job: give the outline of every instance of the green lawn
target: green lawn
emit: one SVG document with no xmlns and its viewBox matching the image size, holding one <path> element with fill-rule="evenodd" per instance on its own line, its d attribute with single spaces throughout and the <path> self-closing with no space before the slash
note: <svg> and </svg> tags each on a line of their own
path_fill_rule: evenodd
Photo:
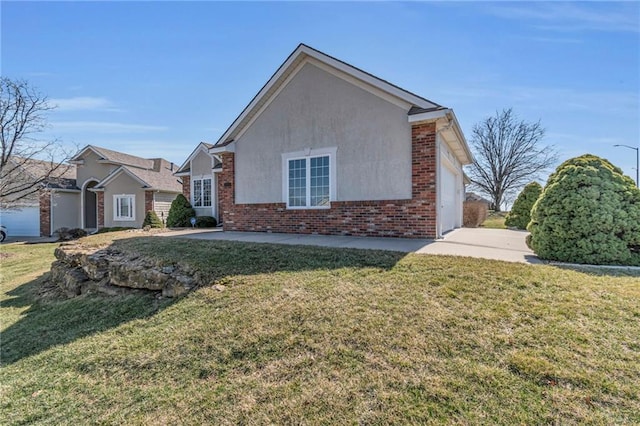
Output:
<svg viewBox="0 0 640 426">
<path fill-rule="evenodd" d="M 478 424 L 640 424 L 640 278 L 620 273 L 588 273 L 546 266 L 505 263 L 478 259 L 412 255 L 384 252 L 138 237 L 128 232 L 89 237 L 96 244 L 112 242 L 121 249 L 157 257 L 160 263 L 181 262 L 198 270 L 212 283 L 225 285 L 223 292 L 207 285 L 175 301 L 150 296 L 111 297 L 90 295 L 65 300 L 41 276 L 48 268 L 55 245 L 2 245 L 0 408 L 1 424 L 348 424 L 418 424 L 441 423 Z"/>
<path fill-rule="evenodd" d="M 507 229 L 505 223 L 505 219 L 508 212 L 498 212 L 490 211 L 487 218 L 480 227 L 498 229 Z"/>
</svg>

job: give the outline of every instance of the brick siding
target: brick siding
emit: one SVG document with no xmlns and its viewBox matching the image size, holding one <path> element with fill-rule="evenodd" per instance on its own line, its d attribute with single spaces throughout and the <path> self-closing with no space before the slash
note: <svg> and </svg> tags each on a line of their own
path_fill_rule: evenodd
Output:
<svg viewBox="0 0 640 426">
<path fill-rule="evenodd" d="M 154 198 L 153 191 L 145 191 L 145 214 L 150 211 L 154 211 Z"/>
<path fill-rule="evenodd" d="M 51 195 L 50 191 L 41 190 L 39 193 L 39 208 L 40 232 L 40 236 L 45 237 L 50 236 L 51 232 Z"/>
<path fill-rule="evenodd" d="M 185 197 L 189 202 L 190 200 L 190 176 L 182 176 L 182 192 Z"/>
<path fill-rule="evenodd" d="M 235 160 L 233 153 L 222 153 L 222 170 L 218 175 L 218 188 L 220 212 L 224 230 L 251 231 L 337 235 L 372 236 L 423 238 L 436 238 L 436 134 L 435 123 L 413 125 L 412 130 L 412 200 L 356 201 L 332 201 L 329 209 L 288 210 L 285 203 L 235 204 L 235 188 L 234 184 Z"/>
<path fill-rule="evenodd" d="M 97 225 L 99 229 L 104 227 L 104 193 L 105 192 L 101 191 L 100 192 L 96 192 L 97 198 L 97 205 L 98 221 Z"/>
</svg>

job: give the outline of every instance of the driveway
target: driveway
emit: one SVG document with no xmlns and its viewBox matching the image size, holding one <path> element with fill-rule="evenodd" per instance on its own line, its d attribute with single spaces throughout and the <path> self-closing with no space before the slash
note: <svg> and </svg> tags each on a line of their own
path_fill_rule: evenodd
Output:
<svg viewBox="0 0 640 426">
<path fill-rule="evenodd" d="M 208 240 L 224 240 L 265 243 L 301 245 L 311 245 L 331 247 L 386 250 L 424 254 L 464 256 L 525 263 L 542 263 L 526 245 L 525 240 L 527 232 L 510 230 L 477 228 L 461 228 L 447 233 L 443 239 L 436 240 L 422 239 L 388 238 L 313 235 L 223 231 L 219 229 L 206 230 L 196 229 L 188 229 L 156 234 L 161 237 L 177 237 Z"/>
<path fill-rule="evenodd" d="M 447 233 L 444 238 L 424 246 L 415 252 L 423 254 L 436 254 L 475 257 L 513 262 L 532 263 L 536 264 L 542 263 L 527 246 L 525 240 L 529 232 L 523 231 L 500 229 L 472 228 L 460 228 Z"/>
<path fill-rule="evenodd" d="M 28 244 L 46 243 L 55 242 L 58 240 L 54 237 L 43 237 L 21 236 L 15 236 L 9 235 L 1 244 L 8 244 L 12 243 L 21 242 Z"/>
</svg>

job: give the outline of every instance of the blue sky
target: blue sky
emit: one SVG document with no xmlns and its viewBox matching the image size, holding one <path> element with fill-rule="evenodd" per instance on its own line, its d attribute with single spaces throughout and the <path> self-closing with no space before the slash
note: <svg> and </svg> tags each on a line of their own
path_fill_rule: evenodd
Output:
<svg viewBox="0 0 640 426">
<path fill-rule="evenodd" d="M 640 144 L 640 2 L 497 2 L 409 2 L 263 2 L 257 3 L 185 2 L 1 2 L 1 75 L 27 79 L 59 106 L 49 117 L 49 135 L 58 137 L 71 146 L 93 144 L 146 157 L 161 156 L 181 164 L 200 140 L 214 143 L 289 54 L 302 42 L 454 110 L 468 139 L 475 123 L 503 108 L 512 107 L 521 118 L 534 122 L 540 119 L 547 132 L 544 142 L 558 147 L 561 160 L 588 152 L 607 158 L 635 178 L 635 152 L 624 148 L 614 148 L 612 144 Z"/>
</svg>

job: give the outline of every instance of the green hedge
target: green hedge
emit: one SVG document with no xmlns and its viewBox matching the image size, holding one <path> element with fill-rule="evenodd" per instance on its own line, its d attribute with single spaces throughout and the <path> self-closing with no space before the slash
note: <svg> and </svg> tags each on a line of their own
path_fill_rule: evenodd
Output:
<svg viewBox="0 0 640 426">
<path fill-rule="evenodd" d="M 505 225 L 508 227 L 513 227 L 525 230 L 531 219 L 531 210 L 533 206 L 542 192 L 542 186 L 536 182 L 532 182 L 525 186 L 515 201 L 511 210 L 507 215 L 505 219 Z"/>
<path fill-rule="evenodd" d="M 631 178 L 623 175 L 622 171 L 606 160 L 593 155 L 584 155 L 564 162 L 551 176 L 541 195 L 532 210 L 531 221 L 528 227 L 531 233 L 530 245 L 539 257 L 545 259 L 577 263 L 599 264 L 640 265 L 640 192 Z"/>
</svg>

